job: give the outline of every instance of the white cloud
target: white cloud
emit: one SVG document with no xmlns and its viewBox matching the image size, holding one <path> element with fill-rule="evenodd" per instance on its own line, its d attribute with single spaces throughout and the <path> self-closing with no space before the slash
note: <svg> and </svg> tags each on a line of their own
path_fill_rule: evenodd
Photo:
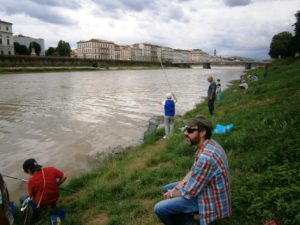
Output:
<svg viewBox="0 0 300 225">
<path fill-rule="evenodd" d="M 220 55 L 236 55 L 257 58 L 268 58 L 269 46 L 273 36 L 282 31 L 293 31 L 292 24 L 296 22 L 294 15 L 300 7 L 300 2 L 296 0 L 210 0 L 203 1 L 191 0 L 97 0 L 23 0 L 10 0 L 0 4 L 0 19 L 13 23 L 13 30 L 15 34 L 21 33 L 25 35 L 45 39 L 46 47 L 56 46 L 60 39 L 69 42 L 74 49 L 77 41 L 97 38 L 109 40 L 119 44 L 131 44 L 139 42 L 148 42 L 176 48 L 199 48 L 211 54 L 215 48 Z"/>
</svg>

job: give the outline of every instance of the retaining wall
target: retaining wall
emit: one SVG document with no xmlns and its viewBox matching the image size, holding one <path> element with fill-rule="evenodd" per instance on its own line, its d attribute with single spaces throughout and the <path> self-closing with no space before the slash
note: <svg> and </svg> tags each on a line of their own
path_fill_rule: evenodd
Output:
<svg viewBox="0 0 300 225">
<path fill-rule="evenodd" d="M 153 66 L 155 65 L 160 66 L 160 62 L 153 62 L 133 61 L 111 60 L 84 59 L 79 58 L 61 57 L 34 56 L 29 56 L 7 55 L 0 55 L 0 67 L 29 67 L 27 66 L 33 67 L 64 66 L 68 67 L 68 66 L 72 67 L 83 66 L 103 67 L 116 66 Z"/>
</svg>

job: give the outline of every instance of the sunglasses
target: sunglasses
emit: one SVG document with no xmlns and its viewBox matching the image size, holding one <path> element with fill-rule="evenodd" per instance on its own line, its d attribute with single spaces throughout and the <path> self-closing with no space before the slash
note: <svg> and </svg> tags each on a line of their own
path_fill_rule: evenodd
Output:
<svg viewBox="0 0 300 225">
<path fill-rule="evenodd" d="M 193 133 L 195 131 L 199 131 L 199 128 L 186 127 L 184 130 L 184 131 L 188 131 L 186 132 L 190 134 Z"/>
</svg>

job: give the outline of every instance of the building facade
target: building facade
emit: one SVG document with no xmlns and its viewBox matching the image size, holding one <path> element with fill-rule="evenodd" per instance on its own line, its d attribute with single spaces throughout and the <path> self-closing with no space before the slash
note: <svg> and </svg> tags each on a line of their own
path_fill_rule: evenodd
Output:
<svg viewBox="0 0 300 225">
<path fill-rule="evenodd" d="M 88 41 L 81 41 L 77 42 L 77 46 L 78 56 L 80 58 L 101 59 L 110 60 L 114 60 L 115 58 L 115 44 L 112 42 L 104 40 L 96 39 L 92 39 Z"/>
<path fill-rule="evenodd" d="M 31 42 L 35 42 L 39 44 L 41 48 L 40 56 L 45 56 L 45 47 L 44 40 L 40 38 L 34 38 L 26 36 L 19 34 L 20 35 L 15 35 L 13 36 L 14 42 L 16 42 L 20 44 L 21 45 L 25 45 L 28 49 L 29 47 L 29 46 Z"/>
<path fill-rule="evenodd" d="M 206 53 L 199 49 L 195 49 L 191 51 L 192 55 L 192 62 L 195 63 L 200 63 L 209 61 L 210 56 Z"/>
<path fill-rule="evenodd" d="M 120 60 L 121 58 L 121 49 L 120 45 L 115 44 L 114 48 L 115 50 L 115 60 Z"/>
<path fill-rule="evenodd" d="M 162 62 L 172 63 L 173 62 L 173 58 L 174 50 L 172 48 L 166 47 L 162 47 L 161 52 L 161 58 Z"/>
<path fill-rule="evenodd" d="M 0 54 L 3 55 L 14 55 L 13 34 L 12 29 L 12 23 L 7 22 L 0 20 Z"/>
<path fill-rule="evenodd" d="M 191 63 L 192 61 L 192 52 L 190 50 L 180 49 L 182 58 L 182 61 L 185 63 Z"/>
<path fill-rule="evenodd" d="M 137 43 L 139 44 L 135 44 L 132 46 L 138 48 L 142 50 L 142 60 L 140 61 L 146 61 L 150 62 L 151 60 L 151 46 L 153 45 L 146 43 Z"/>
<path fill-rule="evenodd" d="M 161 47 L 156 45 L 151 45 L 151 62 L 159 62 L 161 58 Z"/>
<path fill-rule="evenodd" d="M 130 46 L 126 45 L 121 45 L 120 48 L 120 60 L 131 61 L 132 59 L 132 50 Z"/>
<path fill-rule="evenodd" d="M 143 61 L 142 49 L 138 48 L 140 47 L 132 46 L 131 51 L 131 57 L 133 61 Z"/>
<path fill-rule="evenodd" d="M 117 45 L 112 42 L 98 39 L 92 39 L 88 41 L 81 41 L 77 42 L 77 46 L 78 58 L 84 58 L 110 60 L 138 61 L 154 62 L 175 63 L 199 63 L 206 62 L 211 60 L 214 61 L 219 60 L 215 57 L 211 56 L 199 49 L 190 50 L 186 49 L 175 49 L 168 47 L 164 47 L 147 43 L 136 43 L 131 46 L 127 45 Z"/>
</svg>

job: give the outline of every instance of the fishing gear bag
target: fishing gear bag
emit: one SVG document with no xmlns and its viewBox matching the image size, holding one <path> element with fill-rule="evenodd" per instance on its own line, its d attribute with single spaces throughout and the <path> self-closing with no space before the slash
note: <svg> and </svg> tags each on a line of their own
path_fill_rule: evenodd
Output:
<svg viewBox="0 0 300 225">
<path fill-rule="evenodd" d="M 25 225 L 34 225 L 38 222 L 39 218 L 39 214 L 38 209 L 36 205 L 30 197 L 29 197 L 25 199 L 25 200 L 22 204 L 21 210 L 22 216 L 24 222 L 22 223 Z"/>
</svg>

